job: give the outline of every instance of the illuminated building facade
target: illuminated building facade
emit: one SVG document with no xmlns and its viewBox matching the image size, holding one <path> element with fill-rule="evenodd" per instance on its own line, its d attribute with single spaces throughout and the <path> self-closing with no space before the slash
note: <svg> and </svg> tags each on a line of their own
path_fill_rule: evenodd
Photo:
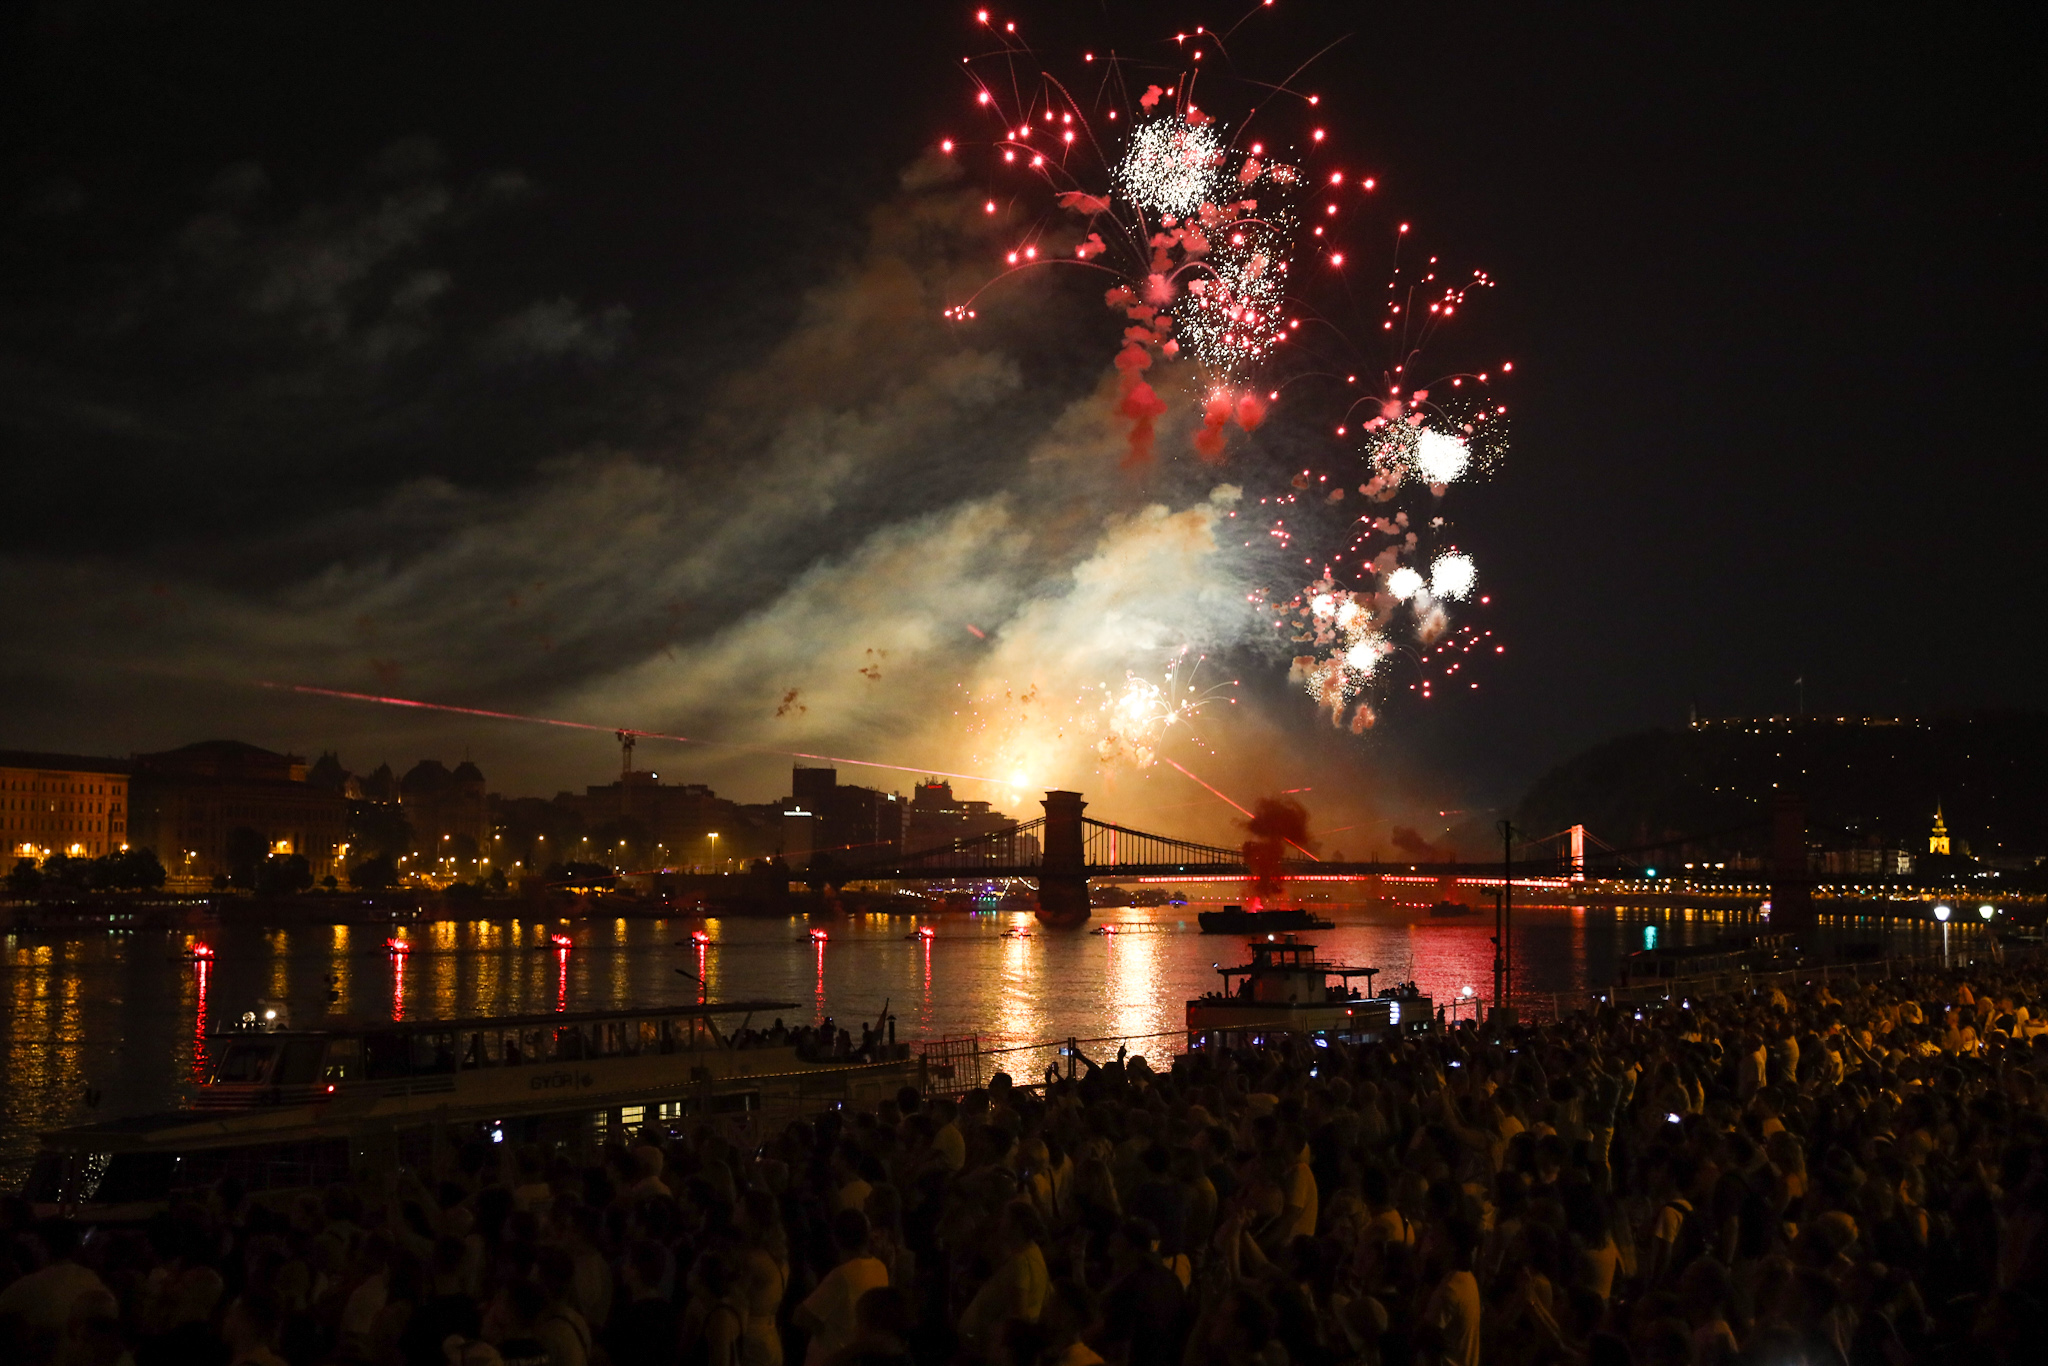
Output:
<svg viewBox="0 0 2048 1366">
<path fill-rule="evenodd" d="M 27 751 L 0 751 L 0 838 L 11 862 L 24 857 L 40 861 L 54 855 L 96 858 L 128 847 L 130 765 L 127 761 Z"/>
</svg>

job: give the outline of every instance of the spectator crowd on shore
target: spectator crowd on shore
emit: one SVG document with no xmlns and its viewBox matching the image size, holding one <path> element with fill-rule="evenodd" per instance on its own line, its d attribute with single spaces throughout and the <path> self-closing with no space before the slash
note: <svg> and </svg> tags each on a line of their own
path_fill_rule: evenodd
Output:
<svg viewBox="0 0 2048 1366">
<path fill-rule="evenodd" d="M 521 1144 L 460 1143 L 437 1171 L 362 1171 L 355 1182 L 273 1203 L 221 1183 L 134 1227 L 93 1227 L 0 1204 L 0 1362 L 73 1366 L 543 1366 L 1329 1366 L 1796 1363 L 2033 1362 L 2048 1354 L 2048 971 L 2016 966 L 1579 1015 L 1557 1024 L 1428 1034 L 1355 1046 L 1301 1038 L 1174 1059 L 1170 1070 L 1130 1057 L 1028 1090 L 1003 1077 L 954 1099 L 906 1092 L 870 1111 L 827 1112 L 740 1145 L 712 1126 L 622 1135 L 587 1161 Z"/>
</svg>

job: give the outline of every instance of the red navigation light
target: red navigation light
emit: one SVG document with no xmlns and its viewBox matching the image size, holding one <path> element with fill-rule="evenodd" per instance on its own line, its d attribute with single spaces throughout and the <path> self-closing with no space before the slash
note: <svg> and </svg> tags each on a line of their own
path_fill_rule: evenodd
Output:
<svg viewBox="0 0 2048 1366">
<path fill-rule="evenodd" d="M 711 938 L 707 931 L 700 929 L 693 932 L 691 936 L 692 943 L 700 946 L 709 944 Z"/>
<path fill-rule="evenodd" d="M 404 956 L 410 954 L 412 946 L 406 939 L 394 937 L 386 940 L 386 948 L 391 955 Z"/>
<path fill-rule="evenodd" d="M 572 947 L 573 942 L 569 936 L 558 933 L 550 935 L 550 943 L 558 948 L 566 949 Z"/>
<path fill-rule="evenodd" d="M 924 940 L 932 940 L 935 936 L 935 930 L 929 926 L 919 927 L 916 933 L 918 938 Z"/>
<path fill-rule="evenodd" d="M 215 956 L 215 950 L 207 944 L 202 942 L 194 944 L 191 950 L 191 957 L 196 960 L 212 960 Z"/>
<path fill-rule="evenodd" d="M 822 944 L 828 940 L 828 933 L 825 929 L 819 928 L 810 930 L 810 937 L 814 942 Z"/>
</svg>

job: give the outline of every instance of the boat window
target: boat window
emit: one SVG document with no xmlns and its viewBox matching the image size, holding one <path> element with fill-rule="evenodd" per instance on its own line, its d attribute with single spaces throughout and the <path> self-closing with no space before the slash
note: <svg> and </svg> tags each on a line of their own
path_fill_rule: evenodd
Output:
<svg viewBox="0 0 2048 1366">
<path fill-rule="evenodd" d="M 658 1021 L 650 1020 L 637 1021 L 638 1041 L 635 1051 L 644 1053 L 662 1051 L 662 1032 Z"/>
<path fill-rule="evenodd" d="M 391 1031 L 371 1034 L 365 1038 L 366 1070 L 367 1079 L 374 1081 L 397 1079 L 409 1075 L 411 1062 L 408 1036 L 403 1033 Z"/>
<path fill-rule="evenodd" d="M 591 1027 L 586 1026 L 564 1025 L 555 1028 L 553 1032 L 553 1056 L 566 1060 L 580 1060 L 598 1054 L 593 1042 Z"/>
<path fill-rule="evenodd" d="M 449 1074 L 456 1069 L 455 1037 L 452 1032 L 422 1032 L 411 1035 L 411 1068 L 413 1075 Z"/>
<path fill-rule="evenodd" d="M 552 1056 L 553 1031 L 544 1029 L 530 1028 L 517 1031 L 517 1043 L 521 1062 L 536 1063 L 548 1061 Z M 508 1058 L 510 1047 L 508 1043 Z"/>
<path fill-rule="evenodd" d="M 629 1056 L 639 1053 L 640 1034 L 635 1021 L 615 1021 L 604 1024 L 606 1056 Z"/>
<path fill-rule="evenodd" d="M 274 1048 L 267 1044 L 237 1044 L 228 1048 L 214 1074 L 214 1084 L 260 1084 L 266 1079 Z"/>
<path fill-rule="evenodd" d="M 461 1065 L 465 1068 L 492 1067 L 504 1064 L 503 1044 L 504 1034 L 495 1030 L 471 1030 L 461 1033 Z"/>
<path fill-rule="evenodd" d="M 356 1037 L 331 1038 L 327 1044 L 325 1073 L 324 1080 L 328 1082 L 342 1082 L 358 1077 L 361 1069 L 361 1041 Z"/>
<path fill-rule="evenodd" d="M 309 1085 L 319 1081 L 324 1041 L 317 1039 L 290 1039 L 285 1044 L 282 1060 L 277 1072 L 277 1082 L 282 1085 Z"/>
</svg>

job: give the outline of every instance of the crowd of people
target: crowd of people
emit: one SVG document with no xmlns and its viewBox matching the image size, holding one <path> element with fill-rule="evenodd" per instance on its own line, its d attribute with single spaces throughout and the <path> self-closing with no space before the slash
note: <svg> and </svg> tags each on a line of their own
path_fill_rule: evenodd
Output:
<svg viewBox="0 0 2048 1366">
<path fill-rule="evenodd" d="M 14 1363 L 419 1366 L 1092 1366 L 1404 1366 L 1408 1363 L 1619 1364 L 2018 1362 L 2048 1351 L 2048 1100 L 2042 968 L 2014 965 L 1862 986 L 1823 986 L 1635 1011 L 1610 1008 L 1540 1027 L 1455 1029 L 1356 1045 L 1301 1038 L 1150 1064 L 1132 1056 L 1027 1090 L 1002 1077 L 956 1098 L 905 1092 L 869 1111 L 832 1111 L 747 1138 L 706 1125 L 621 1135 L 595 1155 L 465 1141 L 432 1171 L 364 1170 L 354 1182 L 272 1205 L 222 1182 L 137 1227 L 85 1227 L 11 1203 L 0 1209 L 0 1360 Z"/>
</svg>

